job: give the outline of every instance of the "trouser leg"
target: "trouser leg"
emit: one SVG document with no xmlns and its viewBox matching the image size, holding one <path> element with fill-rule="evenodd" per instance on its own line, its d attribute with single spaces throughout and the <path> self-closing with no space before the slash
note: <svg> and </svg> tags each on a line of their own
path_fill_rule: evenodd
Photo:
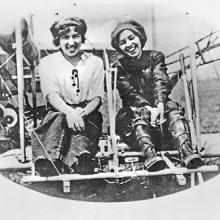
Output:
<svg viewBox="0 0 220 220">
<path fill-rule="evenodd" d="M 152 129 L 149 120 L 150 122 L 150 116 L 148 110 L 145 108 L 138 108 L 134 110 L 130 108 L 125 108 L 120 110 L 116 118 L 116 132 L 129 147 L 133 148 L 137 148 L 143 152 L 145 160 L 145 168 L 149 171 L 155 171 L 163 169 L 165 167 L 165 163 L 163 159 L 161 157 L 157 156 L 154 146 L 152 135 Z"/>
<path fill-rule="evenodd" d="M 145 125 L 139 124 L 141 125 L 136 125 L 135 130 L 135 137 L 138 147 L 143 153 L 145 157 L 150 157 L 150 155 L 155 156 L 156 154 L 155 149 L 154 151 L 154 146 L 151 135 L 150 136 L 149 128 Z M 153 149 L 151 151 L 151 153 L 149 149 Z M 146 153 L 149 152 L 149 154 Z"/>
<path fill-rule="evenodd" d="M 102 119 L 101 114 L 97 111 L 89 115 L 85 123 L 86 127 L 85 132 L 81 133 L 75 132 L 67 127 L 66 119 L 64 114 L 57 112 L 52 112 L 51 110 L 45 118 L 41 126 L 36 129 L 37 137 L 32 134 L 33 158 L 34 163 L 37 158 L 46 158 L 53 161 L 60 167 L 63 163 L 64 166 L 71 167 L 72 164 L 78 161 L 78 159 L 82 154 L 86 152 L 86 156 L 82 156 L 82 160 L 92 160 L 92 157 L 94 157 L 97 151 L 97 146 L 102 127 Z M 82 163 L 86 165 L 90 163 Z"/>
<path fill-rule="evenodd" d="M 63 139 L 65 135 L 66 125 L 65 118 L 64 114 L 57 112 L 49 111 L 42 123 L 32 134 L 32 145 L 33 161 L 35 164 L 35 171 L 39 173 L 39 175 L 44 176 L 48 176 L 57 175 L 60 173 L 64 173 L 69 172 L 68 167 L 59 160 L 61 152 Z M 52 163 L 53 160 L 53 165 Z"/>
<path fill-rule="evenodd" d="M 166 165 L 164 161 L 161 157 L 157 156 L 154 145 L 152 139 L 151 135 L 149 133 L 149 126 L 147 129 L 147 126 L 143 125 L 137 125 L 135 128 L 135 135 L 139 149 L 142 150 L 143 153 L 145 158 L 145 166 L 148 171 L 156 171 L 164 169 Z"/>
<path fill-rule="evenodd" d="M 169 112 L 168 121 L 168 130 L 175 146 L 179 152 L 181 157 L 182 163 L 188 168 L 194 168 L 198 167 L 202 165 L 202 161 L 199 155 L 193 153 L 192 145 L 191 140 L 189 127 L 188 123 L 184 117 L 182 116 L 180 111 L 176 110 Z"/>
<path fill-rule="evenodd" d="M 61 159 L 64 163 L 70 167 L 73 163 L 77 162 L 77 157 L 79 157 L 82 153 L 86 152 L 90 153 L 90 149 L 92 148 L 91 142 L 85 135 L 81 134 L 74 134 L 74 132 L 70 130 L 66 134 L 67 137 L 62 150 L 61 153 Z"/>
<path fill-rule="evenodd" d="M 85 174 L 92 173 L 96 164 L 95 163 L 94 159 L 96 152 L 97 154 L 98 147 L 98 143 L 102 128 L 102 119 L 101 114 L 97 111 L 89 115 L 85 121 L 85 131 L 81 133 L 77 132 L 75 132 L 71 129 L 69 129 L 67 134 L 66 135 L 67 139 L 66 140 L 66 147 L 63 148 L 62 155 L 62 160 L 68 167 L 72 167 L 77 173 Z"/>
<path fill-rule="evenodd" d="M 166 165 L 164 161 L 161 157 L 157 156 L 152 135 L 152 128 L 150 124 L 149 116 L 148 112 L 140 110 L 139 114 L 137 115 L 141 116 L 140 118 L 136 117 L 134 121 L 134 129 L 133 134 L 135 138 L 137 144 L 139 148 L 143 153 L 145 158 L 145 166 L 148 171 L 156 171 L 164 169 Z"/>
<path fill-rule="evenodd" d="M 59 158 L 62 142 L 64 132 L 65 134 L 66 127 L 65 118 L 64 114 L 58 112 L 54 112 L 50 111 L 46 116 L 41 124 L 32 134 L 31 140 L 33 157 L 33 163 L 39 157 L 43 157 L 51 160 L 55 160 Z"/>
</svg>

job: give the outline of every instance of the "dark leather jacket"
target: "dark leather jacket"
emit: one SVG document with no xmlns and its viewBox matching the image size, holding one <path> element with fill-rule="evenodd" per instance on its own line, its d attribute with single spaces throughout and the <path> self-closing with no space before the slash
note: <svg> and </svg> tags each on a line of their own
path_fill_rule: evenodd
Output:
<svg viewBox="0 0 220 220">
<path fill-rule="evenodd" d="M 140 59 L 133 59 L 129 57 L 124 57 L 112 65 L 118 69 L 117 81 L 117 86 L 124 107 L 128 107 L 132 106 L 137 107 L 141 107 L 147 105 L 149 105 L 153 107 L 157 107 L 158 102 L 162 102 L 165 104 L 168 100 L 168 96 L 171 91 L 171 82 L 168 76 L 166 67 L 164 54 L 160 52 L 151 50 L 147 50 L 142 53 Z"/>
</svg>

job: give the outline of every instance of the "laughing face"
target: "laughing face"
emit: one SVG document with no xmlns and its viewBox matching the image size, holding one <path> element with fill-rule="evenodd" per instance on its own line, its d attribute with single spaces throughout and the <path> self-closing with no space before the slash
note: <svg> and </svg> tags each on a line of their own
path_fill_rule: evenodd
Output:
<svg viewBox="0 0 220 220">
<path fill-rule="evenodd" d="M 142 52 L 142 46 L 139 37 L 136 35 L 130 30 L 123 30 L 119 35 L 119 47 L 122 53 L 123 53 L 131 57 L 135 58 L 139 58 L 141 56 Z"/>
<path fill-rule="evenodd" d="M 67 57 L 72 58 L 76 56 L 80 50 L 80 49 L 82 42 L 82 36 L 77 32 L 76 32 L 74 28 L 71 28 L 69 31 L 60 37 L 60 47 L 63 52 Z"/>
</svg>

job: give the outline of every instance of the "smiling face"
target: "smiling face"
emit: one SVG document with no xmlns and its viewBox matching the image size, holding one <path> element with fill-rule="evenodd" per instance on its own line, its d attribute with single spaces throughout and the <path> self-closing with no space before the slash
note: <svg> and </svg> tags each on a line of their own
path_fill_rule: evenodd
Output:
<svg viewBox="0 0 220 220">
<path fill-rule="evenodd" d="M 70 28 L 69 32 L 66 33 L 60 37 L 60 47 L 63 52 L 67 57 L 72 58 L 76 56 L 79 53 L 82 42 L 82 37 L 79 33 L 74 30 L 74 28 Z"/>
<path fill-rule="evenodd" d="M 139 37 L 136 35 L 130 30 L 123 30 L 119 35 L 119 47 L 122 53 L 124 53 L 124 54 L 134 58 L 139 58 L 141 56 L 142 52 L 142 46 Z"/>
</svg>

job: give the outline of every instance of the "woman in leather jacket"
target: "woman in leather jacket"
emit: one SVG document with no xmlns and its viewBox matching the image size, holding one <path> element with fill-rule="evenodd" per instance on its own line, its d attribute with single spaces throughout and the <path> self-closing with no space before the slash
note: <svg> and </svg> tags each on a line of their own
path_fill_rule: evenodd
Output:
<svg viewBox="0 0 220 220">
<path fill-rule="evenodd" d="M 144 51 L 143 48 L 147 40 L 147 37 L 143 27 L 135 21 L 131 20 L 118 23 L 111 35 L 111 46 L 124 56 L 112 65 L 117 68 L 117 86 L 122 102 L 123 107 L 119 112 L 116 118 L 116 132 L 128 146 L 132 147 L 136 146 L 143 151 L 145 159 L 145 166 L 148 171 L 155 171 L 164 169 L 166 166 L 165 162 L 156 152 L 161 145 L 159 140 L 163 134 L 159 133 L 163 131 L 165 136 L 172 141 L 174 145 L 180 153 L 183 165 L 190 169 L 198 167 L 202 165 L 201 157 L 197 154 L 193 153 L 188 123 L 184 116 L 183 110 L 179 104 L 169 99 L 169 95 L 172 89 L 165 62 L 165 57 L 162 52 L 151 50 Z"/>
</svg>

